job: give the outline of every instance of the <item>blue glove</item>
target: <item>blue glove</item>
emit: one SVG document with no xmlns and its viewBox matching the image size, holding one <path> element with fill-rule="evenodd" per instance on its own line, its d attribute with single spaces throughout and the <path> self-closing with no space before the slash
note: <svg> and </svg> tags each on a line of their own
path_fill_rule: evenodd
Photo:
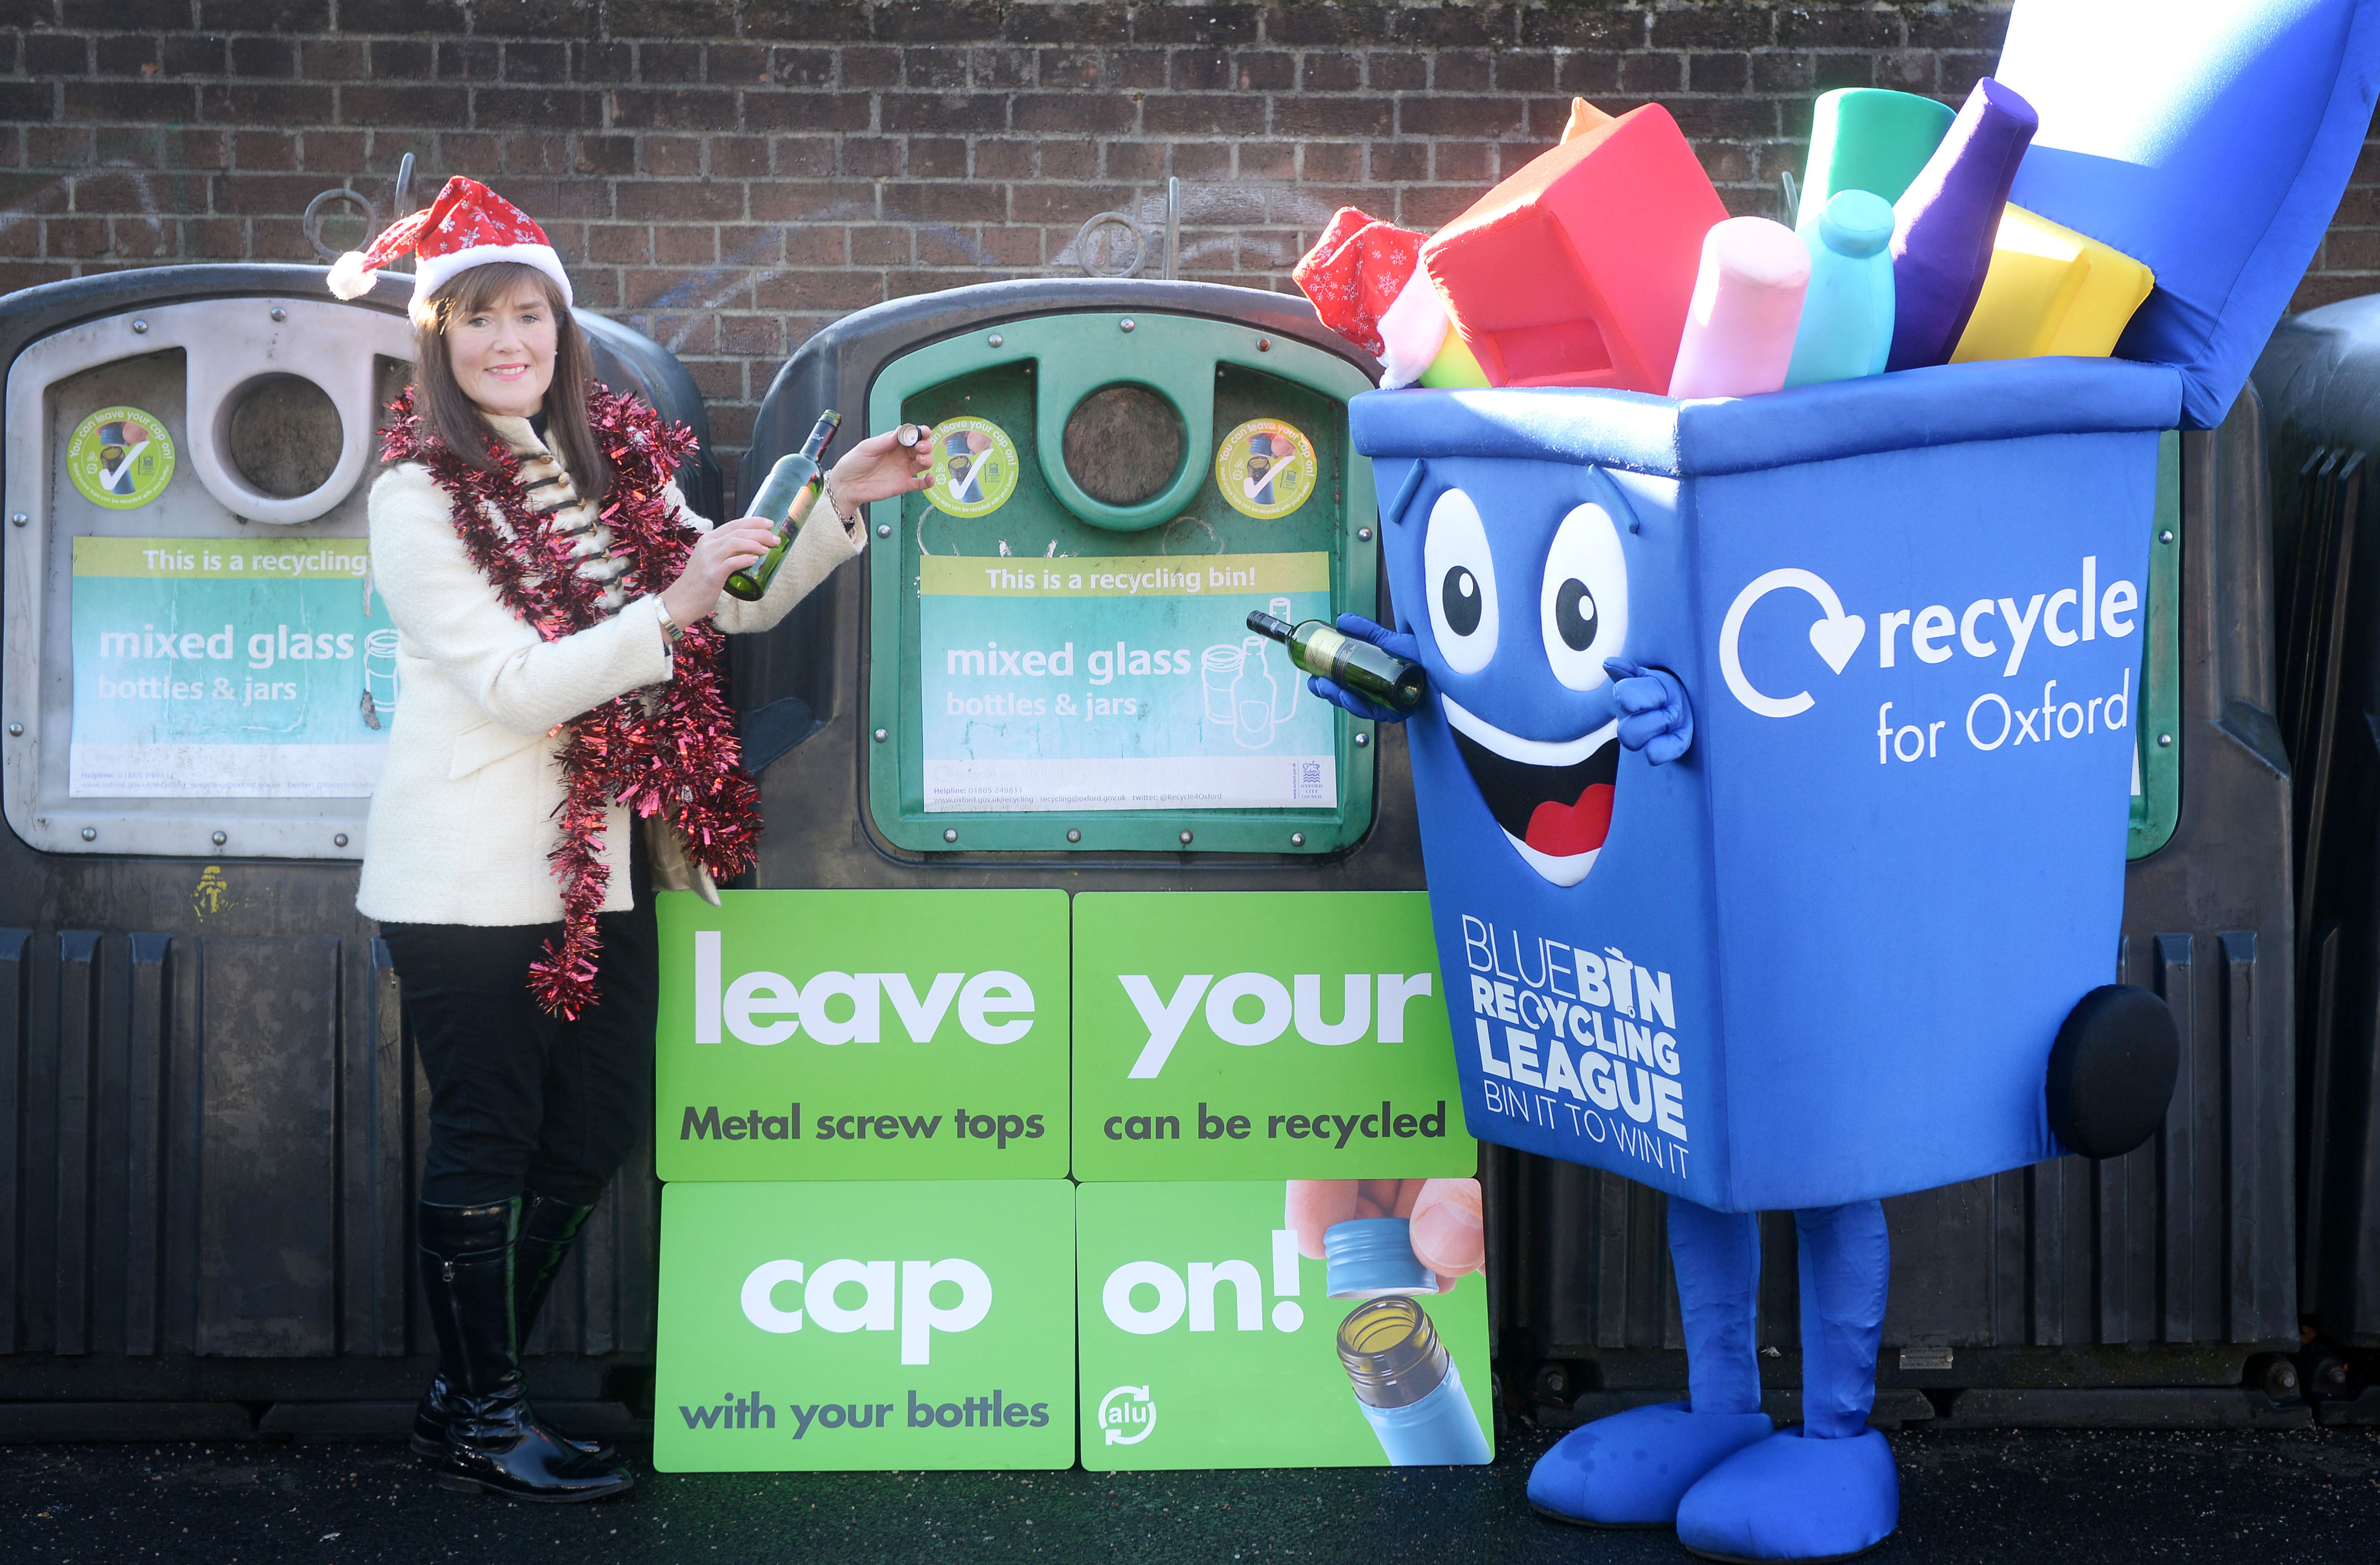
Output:
<svg viewBox="0 0 2380 1565">
<path fill-rule="evenodd" d="M 1411 661 L 1421 661 L 1415 637 L 1389 629 L 1357 614 L 1344 613 L 1336 618 L 1336 627 L 1342 633 Z M 1321 676 L 1308 676 L 1308 691 L 1358 717 L 1379 722 L 1402 723 L 1412 714 L 1380 705 Z"/>
<path fill-rule="evenodd" d="M 1685 689 L 1674 675 L 1664 670 L 1649 669 L 1625 659 L 1606 659 L 1604 666 L 1615 682 L 1612 687 L 1613 701 L 1625 715 L 1620 720 L 1618 738 L 1625 748 L 1642 751 L 1650 762 L 1657 765 L 1674 760 L 1685 754 L 1693 739 L 1693 716 Z"/>
</svg>

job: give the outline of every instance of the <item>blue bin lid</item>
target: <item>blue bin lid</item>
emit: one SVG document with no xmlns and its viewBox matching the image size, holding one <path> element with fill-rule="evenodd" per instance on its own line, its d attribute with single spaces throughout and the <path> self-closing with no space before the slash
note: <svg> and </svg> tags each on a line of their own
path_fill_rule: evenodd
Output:
<svg viewBox="0 0 2380 1565">
<path fill-rule="evenodd" d="M 1643 394 L 1595 389 L 1394 390 L 1362 393 L 1350 403 L 1351 430 L 1356 451 L 1372 457 L 1490 456 L 1569 461 L 1670 477 L 1718 476 L 1902 449 L 2051 434 L 2172 429 L 2180 411 L 2180 376 L 2171 368 L 2113 359 L 2051 358 L 1947 365 L 1824 383 L 1739 399 L 1682 401 Z"/>
<path fill-rule="evenodd" d="M 2037 109 L 2040 127 L 2017 174 L 2010 200 L 2020 206 L 2106 243 L 2152 268 L 2157 286 L 2132 319 L 2116 351 L 2126 358 L 2174 365 L 2184 372 L 2184 419 L 2192 427 L 2213 427 L 2226 415 L 2326 231 L 2362 146 L 2380 85 L 2380 0 L 2019 0 L 1995 76 Z"/>
</svg>

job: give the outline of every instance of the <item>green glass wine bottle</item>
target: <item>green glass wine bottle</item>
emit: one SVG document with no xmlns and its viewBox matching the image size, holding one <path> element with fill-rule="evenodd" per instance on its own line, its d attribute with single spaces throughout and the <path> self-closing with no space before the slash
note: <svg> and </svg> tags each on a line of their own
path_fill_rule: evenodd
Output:
<svg viewBox="0 0 2380 1565">
<path fill-rule="evenodd" d="M 731 575 L 724 585 L 728 594 L 744 601 L 759 601 L 765 593 L 786 552 L 822 490 L 824 480 L 820 459 L 840 424 L 841 413 L 829 409 L 820 415 L 802 450 L 783 455 L 774 464 L 747 514 L 770 520 L 779 540 L 757 564 Z"/>
<path fill-rule="evenodd" d="M 1380 704 L 1402 712 L 1417 708 L 1425 692 L 1426 673 L 1422 666 L 1349 636 L 1318 618 L 1293 625 L 1261 611 L 1251 611 L 1246 619 L 1247 628 L 1286 646 L 1292 663 L 1307 673 L 1330 679 Z"/>
</svg>

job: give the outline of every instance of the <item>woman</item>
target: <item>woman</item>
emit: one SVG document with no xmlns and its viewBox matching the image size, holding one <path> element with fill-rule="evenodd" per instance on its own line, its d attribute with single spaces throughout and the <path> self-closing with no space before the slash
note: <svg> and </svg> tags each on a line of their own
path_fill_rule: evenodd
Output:
<svg viewBox="0 0 2380 1565">
<path fill-rule="evenodd" d="M 441 1367 L 419 1410 L 413 1443 L 450 1486 L 552 1502 L 595 1498 L 630 1486 L 608 1449 L 560 1437 L 537 1422 L 523 1391 L 519 1351 L 573 1240 L 648 1119 L 659 964 L 651 891 L 698 889 L 750 866 L 758 791 L 739 769 L 719 633 L 763 632 L 865 543 L 862 506 L 926 486 L 930 455 L 879 435 L 845 454 L 759 602 L 722 596 L 723 582 L 775 543 L 769 521 L 750 516 L 715 528 L 688 512 L 667 473 L 692 438 L 593 382 L 561 261 L 537 225 L 477 182 L 455 177 L 434 204 L 332 269 L 333 291 L 358 297 L 376 268 L 415 249 L 415 385 L 398 406 L 369 508 L 374 580 L 397 631 L 401 699 L 368 822 L 358 909 L 382 923 L 431 1092 L 431 1134 L 419 1206 L 419 1258 L 440 1345 Z"/>
</svg>

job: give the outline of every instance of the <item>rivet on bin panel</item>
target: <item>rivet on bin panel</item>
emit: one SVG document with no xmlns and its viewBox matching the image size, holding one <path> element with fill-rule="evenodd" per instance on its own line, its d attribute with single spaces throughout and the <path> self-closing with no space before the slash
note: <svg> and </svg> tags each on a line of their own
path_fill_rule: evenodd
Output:
<svg viewBox="0 0 2380 1565">
<path fill-rule="evenodd" d="M 873 741 L 880 744 L 886 742 L 889 736 L 889 731 L 881 726 L 873 731 Z"/>
<path fill-rule="evenodd" d="M 890 539 L 892 529 L 890 524 L 879 524 L 877 530 L 878 537 L 881 539 Z"/>
<path fill-rule="evenodd" d="M 956 843 L 958 836 L 958 831 L 954 829 L 946 829 L 942 835 L 944 843 Z"/>
<path fill-rule="evenodd" d="M 1369 741 L 1369 734 L 1363 733 L 1357 733 L 1354 737 L 1354 744 L 1358 747 L 1367 747 Z"/>
<path fill-rule="evenodd" d="M 285 321 L 287 318 L 286 309 L 275 306 L 269 313 L 269 318 L 276 323 Z"/>
<path fill-rule="evenodd" d="M 1120 321 L 1120 331 L 1129 334 L 1135 329 L 1136 322 L 1132 318 L 1125 318 Z"/>
<path fill-rule="evenodd" d="M 998 333 L 992 333 L 988 338 L 988 345 L 992 347 L 997 348 L 1003 346 L 1003 335 Z"/>
<path fill-rule="evenodd" d="M 2160 734 L 2157 742 L 2160 747 L 2169 747 L 2173 742 L 2172 735 L 2168 734 Z"/>
<path fill-rule="evenodd" d="M 1185 830 L 1179 832 L 1179 840 L 1183 845 L 1187 846 L 1191 844 L 1194 839 L 1194 835 L 1192 831 Z"/>
<path fill-rule="evenodd" d="M 19 722 L 13 722 L 8 725 L 8 734 L 13 737 L 21 736 L 24 731 L 23 723 Z"/>
<path fill-rule="evenodd" d="M 349 839 L 346 833 L 341 832 L 334 835 L 334 846 L 343 848 L 348 845 Z"/>
<path fill-rule="evenodd" d="M 30 518 L 27 513 L 21 512 L 13 513 L 10 519 L 13 525 L 21 528 L 27 526 Z"/>
<path fill-rule="evenodd" d="M 1270 339 L 1267 337 L 1260 337 L 1257 343 L 1257 350 L 1261 353 L 1269 353 L 1272 345 Z"/>
<path fill-rule="evenodd" d="M 131 329 L 137 334 L 145 334 L 149 330 L 149 323 L 144 320 L 136 320 L 132 322 Z"/>
<path fill-rule="evenodd" d="M 2158 536 L 2158 542 L 2165 544 L 2170 544 L 2174 540 L 2174 532 L 2170 529 L 2162 529 Z"/>
<path fill-rule="evenodd" d="M 1302 832 L 1293 832 L 1291 839 L 1292 845 L 1303 847 L 1305 842 L 1305 835 Z"/>
<path fill-rule="evenodd" d="M 219 830 L 212 833 L 211 840 L 214 846 L 221 847 L 226 844 L 228 835 L 224 831 Z"/>
<path fill-rule="evenodd" d="M 1368 542 L 1372 540 L 1373 531 L 1369 527 L 1358 528 L 1358 537 L 1360 540 Z"/>
<path fill-rule="evenodd" d="M 81 830 L 80 835 L 82 840 L 86 842 L 95 841 L 97 834 L 95 828 L 86 827 Z"/>
<path fill-rule="evenodd" d="M 1066 840 L 1071 843 L 1079 843 L 1081 840 L 1081 833 L 1079 829 L 1070 829 L 1066 834 Z"/>
</svg>

